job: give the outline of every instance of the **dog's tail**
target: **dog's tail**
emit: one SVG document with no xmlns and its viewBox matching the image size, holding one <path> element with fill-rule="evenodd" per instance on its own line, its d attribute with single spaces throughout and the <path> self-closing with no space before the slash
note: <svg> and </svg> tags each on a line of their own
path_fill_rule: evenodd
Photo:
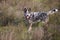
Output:
<svg viewBox="0 0 60 40">
<path fill-rule="evenodd" d="M 59 11 L 57 10 L 59 9 L 53 9 L 49 11 L 48 10 L 47 15 L 51 15 Z"/>
</svg>

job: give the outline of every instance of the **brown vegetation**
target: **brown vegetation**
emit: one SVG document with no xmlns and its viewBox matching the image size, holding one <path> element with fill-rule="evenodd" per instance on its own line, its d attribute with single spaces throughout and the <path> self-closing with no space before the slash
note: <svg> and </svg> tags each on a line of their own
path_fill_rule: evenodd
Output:
<svg viewBox="0 0 60 40">
<path fill-rule="evenodd" d="M 42 23 L 38 24 L 40 23 L 36 23 L 36 26 L 34 23 L 33 28 L 33 29 L 31 33 L 29 33 L 27 32 L 28 28 L 27 26 L 26 28 L 26 25 L 24 21 L 23 14 L 23 9 L 24 7 L 31 8 L 33 12 L 34 11 L 47 11 L 53 8 L 59 8 L 60 10 L 60 0 L 0 0 L 0 40 L 60 40 L 60 13 L 59 15 L 60 12 L 56 13 L 58 14 L 50 15 L 49 22 L 48 21 L 47 26 L 45 25 L 40 24 Z M 42 26 L 42 27 L 39 26 L 43 25 Z"/>
</svg>

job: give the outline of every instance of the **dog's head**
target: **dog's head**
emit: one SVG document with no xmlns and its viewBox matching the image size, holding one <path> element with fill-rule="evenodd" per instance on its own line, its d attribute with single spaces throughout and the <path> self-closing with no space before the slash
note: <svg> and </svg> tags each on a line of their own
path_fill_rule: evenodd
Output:
<svg viewBox="0 0 60 40">
<path fill-rule="evenodd" d="M 31 8 L 24 8 L 24 14 L 26 18 L 26 19 L 30 19 L 30 16 Z"/>
</svg>

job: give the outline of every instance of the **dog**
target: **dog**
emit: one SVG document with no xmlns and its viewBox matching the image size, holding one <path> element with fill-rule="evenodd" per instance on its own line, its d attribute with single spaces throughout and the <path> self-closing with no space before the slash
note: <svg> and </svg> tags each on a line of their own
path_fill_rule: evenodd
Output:
<svg viewBox="0 0 60 40">
<path fill-rule="evenodd" d="M 28 8 L 24 8 L 24 17 L 27 21 L 30 25 L 31 24 L 29 28 L 29 31 L 33 28 L 31 27 L 33 23 L 39 22 L 46 23 L 49 21 L 49 15 L 56 14 L 54 13 L 58 12 L 58 8 L 57 10 L 56 8 L 51 10 L 47 12 L 32 12 L 30 7 L 28 10 Z"/>
</svg>

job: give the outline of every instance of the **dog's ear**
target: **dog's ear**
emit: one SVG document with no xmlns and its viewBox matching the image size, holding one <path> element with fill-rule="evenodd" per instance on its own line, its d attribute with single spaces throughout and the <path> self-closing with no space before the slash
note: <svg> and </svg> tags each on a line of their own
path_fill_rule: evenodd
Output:
<svg viewBox="0 0 60 40">
<path fill-rule="evenodd" d="M 25 8 L 23 10 L 25 14 L 27 12 L 27 8 Z"/>
<path fill-rule="evenodd" d="M 28 11 L 31 11 L 31 8 L 28 8 Z"/>
</svg>

